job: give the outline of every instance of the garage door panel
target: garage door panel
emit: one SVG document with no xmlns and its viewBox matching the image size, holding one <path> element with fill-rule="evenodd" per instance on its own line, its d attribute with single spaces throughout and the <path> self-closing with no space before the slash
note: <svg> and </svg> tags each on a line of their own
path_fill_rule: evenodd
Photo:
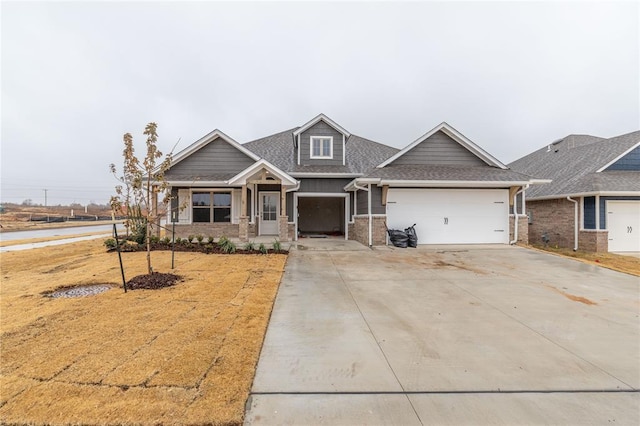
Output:
<svg viewBox="0 0 640 426">
<path fill-rule="evenodd" d="M 476 243 L 508 243 L 508 191 L 504 190 L 406 189 L 391 188 L 388 193 L 387 204 L 387 222 L 389 228 L 402 229 L 415 223 L 419 244 L 453 244 Z"/>
<path fill-rule="evenodd" d="M 607 201 L 608 250 L 614 252 L 636 252 L 640 251 L 640 201 Z"/>
</svg>

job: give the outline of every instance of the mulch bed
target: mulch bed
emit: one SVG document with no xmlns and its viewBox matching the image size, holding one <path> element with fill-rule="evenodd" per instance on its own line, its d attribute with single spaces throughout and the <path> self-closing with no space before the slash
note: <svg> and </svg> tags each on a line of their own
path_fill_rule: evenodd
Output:
<svg viewBox="0 0 640 426">
<path fill-rule="evenodd" d="M 131 290 L 142 289 L 158 289 L 172 286 L 181 281 L 183 277 L 168 273 L 161 273 L 153 272 L 155 273 L 137 276 L 128 281 L 126 287 Z"/>
<path fill-rule="evenodd" d="M 206 244 L 192 243 L 178 243 L 180 244 L 175 244 L 174 251 L 179 252 L 192 252 L 210 254 L 227 254 L 216 244 L 204 243 Z M 289 250 L 275 250 L 268 248 L 265 253 L 262 252 L 256 249 L 252 250 L 246 250 L 239 246 L 233 254 L 287 254 Z M 133 252 L 146 251 L 146 244 L 135 244 L 125 243 L 120 246 L 121 252 Z M 171 251 L 172 249 L 172 244 L 170 244 L 160 242 L 156 243 L 152 243 L 151 246 L 152 251 L 164 250 Z M 116 251 L 115 247 L 107 250 L 110 251 Z"/>
</svg>

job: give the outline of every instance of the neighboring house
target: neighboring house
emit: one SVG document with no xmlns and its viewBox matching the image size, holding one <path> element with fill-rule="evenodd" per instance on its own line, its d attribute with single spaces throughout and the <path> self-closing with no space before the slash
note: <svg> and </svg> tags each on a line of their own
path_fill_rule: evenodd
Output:
<svg viewBox="0 0 640 426">
<path fill-rule="evenodd" d="M 176 231 L 180 236 L 193 235 L 237 237 L 245 241 L 260 235 L 272 235 L 282 241 L 321 234 L 338 235 L 369 245 L 386 245 L 386 228 L 405 228 L 415 223 L 420 244 L 478 243 L 508 243 L 514 240 L 527 242 L 527 224 L 523 200 L 518 205 L 519 220 L 515 222 L 512 207 L 517 193 L 535 181 L 528 176 L 511 170 L 447 124 L 442 123 L 402 150 L 391 147 L 354 135 L 321 113 L 301 126 L 243 144 L 237 142 L 217 129 L 176 155 L 166 177 L 172 192 L 171 221 L 176 222 Z"/>
<path fill-rule="evenodd" d="M 529 218 L 529 240 L 533 243 L 543 243 L 543 235 L 548 244 L 596 252 L 617 251 L 640 251 L 640 131 L 608 139 L 585 135 L 570 135 L 538 150 L 510 164 L 512 169 L 539 177 L 552 179 L 552 183 L 527 189 L 526 195 Z"/>
</svg>

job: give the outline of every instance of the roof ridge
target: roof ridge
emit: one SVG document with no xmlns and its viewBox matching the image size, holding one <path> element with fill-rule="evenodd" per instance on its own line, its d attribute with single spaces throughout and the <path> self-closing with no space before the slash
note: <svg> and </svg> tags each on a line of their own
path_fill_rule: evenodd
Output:
<svg viewBox="0 0 640 426">
<path fill-rule="evenodd" d="M 296 126 L 296 127 L 286 130 L 278 132 L 265 136 L 242 143 L 244 144 L 242 145 L 247 144 L 269 138 L 275 136 L 287 133 L 292 132 L 299 128 L 299 126 Z"/>
</svg>

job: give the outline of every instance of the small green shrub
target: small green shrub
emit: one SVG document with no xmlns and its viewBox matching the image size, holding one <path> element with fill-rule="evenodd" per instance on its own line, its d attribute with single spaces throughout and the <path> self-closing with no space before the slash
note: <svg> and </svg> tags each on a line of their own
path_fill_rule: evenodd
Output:
<svg viewBox="0 0 640 426">
<path fill-rule="evenodd" d="M 163 237 L 162 240 L 161 239 L 162 243 L 166 244 L 170 244 L 171 242 L 171 238 L 167 236 Z"/>
<path fill-rule="evenodd" d="M 180 244 L 182 243 L 182 239 L 180 237 L 176 237 L 175 240 L 175 244 Z"/>
<path fill-rule="evenodd" d="M 260 243 L 258 247 L 259 252 L 262 254 L 267 254 L 267 250 L 266 246 L 262 243 Z"/>
<path fill-rule="evenodd" d="M 104 241 L 104 245 L 108 248 L 106 249 L 115 249 L 117 246 L 116 240 L 113 238 L 109 238 Z"/>
<path fill-rule="evenodd" d="M 204 239 L 204 236 L 200 234 L 197 234 L 199 235 L 195 235 L 197 236 L 195 237 L 199 244 L 202 244 Z"/>
<path fill-rule="evenodd" d="M 282 250 L 282 246 L 280 242 L 276 239 L 272 245 L 272 249 L 277 252 L 279 252 Z"/>
<path fill-rule="evenodd" d="M 235 253 L 236 251 L 236 245 L 231 241 L 227 238 L 223 236 L 219 239 L 218 245 L 223 253 L 230 254 Z"/>
<path fill-rule="evenodd" d="M 193 242 L 194 238 L 195 238 L 194 235 L 188 235 L 187 239 L 189 243 L 190 242 Z"/>
<path fill-rule="evenodd" d="M 255 250 L 255 243 L 251 241 L 249 241 L 245 243 L 243 247 L 245 251 L 251 251 Z"/>
<path fill-rule="evenodd" d="M 150 242 L 153 244 L 157 243 L 161 240 L 160 239 L 157 235 L 152 235 L 150 238 Z"/>
<path fill-rule="evenodd" d="M 210 236 L 207 239 L 208 244 L 213 244 L 214 242 L 214 237 Z"/>
</svg>

